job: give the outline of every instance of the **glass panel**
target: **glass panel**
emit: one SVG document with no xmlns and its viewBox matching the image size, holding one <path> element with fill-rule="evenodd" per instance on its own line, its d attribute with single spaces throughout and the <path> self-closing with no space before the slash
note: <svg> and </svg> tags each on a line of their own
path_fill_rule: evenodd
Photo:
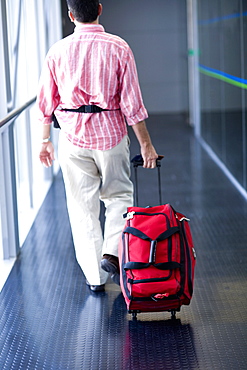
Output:
<svg viewBox="0 0 247 370">
<path fill-rule="evenodd" d="M 220 12 L 219 1 L 215 0 L 214 6 L 211 6 L 212 1 L 206 2 L 199 2 L 199 46 L 200 52 L 201 90 L 201 97 L 202 119 L 201 131 L 204 138 L 212 147 L 220 156 L 222 152 L 221 131 L 221 118 L 220 114 L 221 106 L 221 81 L 209 77 L 208 74 L 210 72 L 209 68 L 219 69 L 220 53 L 220 26 L 219 22 L 212 22 L 213 19 L 218 19 Z"/>
<path fill-rule="evenodd" d="M 2 54 L 6 56 L 5 63 L 8 62 L 10 73 L 4 73 L 7 69 L 0 68 L 0 73 L 1 80 L 10 81 L 11 91 L 9 95 L 8 104 L 2 101 L 5 106 L 8 105 L 8 111 L 18 108 L 31 99 L 36 96 L 38 82 L 42 64 L 49 47 L 59 39 L 62 38 L 62 23 L 60 7 L 60 0 L 51 1 L 49 0 L 40 1 L 18 0 L 3 0 L 6 5 L 7 17 L 5 18 L 0 12 L 0 25 L 2 30 L 3 19 L 7 21 L 5 29 L 8 39 L 8 47 L 2 42 L 0 44 L 4 46 Z M 38 153 L 40 147 L 41 129 L 37 122 L 35 109 L 33 105 L 30 111 L 24 112 L 17 118 L 14 124 L 14 137 L 17 190 L 18 216 L 19 220 L 20 243 L 22 244 L 28 231 L 49 187 L 53 175 L 51 170 L 44 169 L 39 160 Z M 56 132 L 53 139 L 56 149 L 57 143 L 57 132 Z M 0 67 L 2 64 L 2 56 L 0 56 Z M 2 88 L 6 90 L 5 84 L 2 84 Z M 56 162 L 54 173 L 58 168 Z M 1 42 L 3 36 L 0 34 Z"/>
<path fill-rule="evenodd" d="M 244 138 L 243 147 L 244 159 L 243 180 L 244 186 L 247 190 L 247 2 L 243 0 L 242 2 L 243 8 L 243 14 L 245 14 L 242 19 L 243 23 L 242 28 L 243 26 L 242 33 L 243 37 L 242 42 L 243 47 L 242 60 L 243 65 L 242 68 L 243 77 L 245 81 L 245 89 L 243 89 L 243 100 L 244 104 L 243 111 L 243 132 Z"/>
<path fill-rule="evenodd" d="M 245 122 L 244 121 L 244 98 L 246 102 L 246 92 L 241 85 L 242 79 L 246 78 L 243 73 L 244 69 L 243 63 L 246 63 L 246 50 L 242 51 L 241 47 L 246 44 L 246 40 L 243 41 L 244 31 L 241 26 L 242 18 L 242 11 L 246 11 L 246 1 L 243 10 L 239 0 L 206 0 L 198 2 L 199 36 L 200 62 L 201 116 L 201 134 L 205 141 L 210 145 L 213 150 L 241 185 L 246 187 L 246 158 L 244 157 L 245 139 L 243 135 Z M 243 17 L 246 30 L 246 16 Z M 243 56 L 245 52 L 245 59 Z"/>
<path fill-rule="evenodd" d="M 229 83 L 224 83 L 223 97 L 224 101 L 222 114 L 223 112 L 225 115 L 225 125 L 223 134 L 225 135 L 225 145 L 224 149 L 225 153 L 225 162 L 230 171 L 242 185 L 243 183 L 243 153 L 242 146 L 243 142 L 242 131 L 242 89 L 238 86 L 234 86 L 235 78 L 241 78 L 241 51 L 240 18 L 239 0 L 226 1 L 221 0 L 223 14 L 229 15 L 233 15 L 232 18 L 222 21 L 221 20 L 222 28 L 223 40 L 222 63 L 221 63 L 223 71 L 233 77 Z"/>
</svg>

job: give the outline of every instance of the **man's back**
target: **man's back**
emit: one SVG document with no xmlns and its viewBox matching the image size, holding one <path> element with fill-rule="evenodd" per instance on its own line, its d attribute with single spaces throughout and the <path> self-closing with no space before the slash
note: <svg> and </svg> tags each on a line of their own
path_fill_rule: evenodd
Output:
<svg viewBox="0 0 247 370">
<path fill-rule="evenodd" d="M 131 62 L 132 54 L 127 44 L 119 37 L 106 33 L 101 25 L 84 25 L 81 27 L 76 27 L 74 33 L 54 45 L 47 56 L 51 56 L 51 63 L 50 67 L 56 77 L 57 81 L 58 90 L 61 100 L 61 107 L 78 107 L 82 105 L 96 104 L 105 109 L 115 109 L 119 102 L 119 98 L 118 94 L 119 88 L 118 84 L 125 69 L 126 63 Z"/>
<path fill-rule="evenodd" d="M 125 119 L 130 126 L 148 116 L 142 101 L 134 58 L 131 50 L 126 42 L 117 36 L 106 33 L 101 25 L 83 25 L 76 26 L 73 34 L 58 42 L 49 50 L 41 79 L 46 87 L 46 91 L 52 91 L 54 96 L 50 96 L 50 101 L 55 101 L 54 110 L 59 105 L 59 109 L 70 108 L 77 108 L 83 105 L 96 105 L 109 111 L 98 114 L 78 114 L 56 110 L 55 112 L 61 126 L 67 134 L 68 138 L 75 144 L 85 148 L 106 150 L 118 144 L 127 132 Z M 42 103 L 42 92 L 40 94 L 43 112 L 48 97 L 46 92 Z"/>
</svg>

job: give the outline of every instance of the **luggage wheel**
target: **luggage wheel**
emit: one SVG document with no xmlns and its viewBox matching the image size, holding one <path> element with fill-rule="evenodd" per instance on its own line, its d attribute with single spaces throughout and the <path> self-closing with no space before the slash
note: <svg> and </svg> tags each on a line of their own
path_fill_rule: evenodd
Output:
<svg viewBox="0 0 247 370">
<path fill-rule="evenodd" d="M 133 312 L 132 315 L 132 320 L 137 320 L 137 312 Z"/>
<path fill-rule="evenodd" d="M 130 310 L 128 311 L 131 315 L 132 313 L 132 320 L 135 320 L 133 321 L 137 320 L 137 313 L 138 313 L 142 312 L 138 310 Z"/>
<path fill-rule="evenodd" d="M 171 312 L 171 319 L 176 319 L 176 313 L 179 312 L 180 312 L 180 307 L 176 309 L 172 309 L 168 311 Z"/>
<path fill-rule="evenodd" d="M 171 310 L 171 319 L 176 319 L 176 310 Z"/>
</svg>

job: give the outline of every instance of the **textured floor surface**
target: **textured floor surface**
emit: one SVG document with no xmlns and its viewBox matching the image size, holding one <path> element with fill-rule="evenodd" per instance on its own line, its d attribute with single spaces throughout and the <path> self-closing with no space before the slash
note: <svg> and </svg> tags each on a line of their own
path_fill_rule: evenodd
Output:
<svg viewBox="0 0 247 370">
<path fill-rule="evenodd" d="M 218 369 L 246 369 L 247 359 L 247 222 L 247 203 L 213 162 L 194 137 L 191 129 L 183 123 L 182 117 L 154 116 L 148 120 L 150 132 L 158 152 L 165 155 L 161 169 L 163 203 L 171 203 L 176 210 L 186 214 L 191 220 L 191 225 L 197 256 L 194 295 L 190 306 L 183 307 L 176 320 L 171 320 L 169 313 L 140 314 L 135 322 L 127 312 L 119 287 L 111 283 L 107 284 L 105 293 L 93 294 L 85 284 L 85 278 L 76 262 L 66 208 L 61 173 L 57 176 L 39 213 L 10 275 L 0 295 L 0 370 L 32 369 L 61 370 L 105 370 L 121 370 Z M 140 169 L 138 177 L 141 184 L 139 197 L 140 205 L 156 205 L 158 201 L 156 176 L 155 171 Z M 131 133 L 131 156 L 137 154 L 139 150 L 136 140 Z"/>
</svg>

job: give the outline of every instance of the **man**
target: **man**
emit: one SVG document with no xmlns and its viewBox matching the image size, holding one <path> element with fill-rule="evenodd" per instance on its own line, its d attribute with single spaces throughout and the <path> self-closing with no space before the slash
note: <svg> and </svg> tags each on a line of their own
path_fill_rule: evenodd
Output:
<svg viewBox="0 0 247 370">
<path fill-rule="evenodd" d="M 143 104 L 133 55 L 127 43 L 117 36 L 106 33 L 99 23 L 102 7 L 98 0 L 67 0 L 70 20 L 76 25 L 74 33 L 53 45 L 47 55 L 41 74 L 37 102 L 39 120 L 43 125 L 43 137 L 39 160 L 46 166 L 51 166 L 54 159 L 54 149 L 50 139 L 50 129 L 54 110 L 61 129 L 58 148 L 58 156 L 63 175 L 66 190 L 67 204 L 77 260 L 83 271 L 90 289 L 94 291 L 103 291 L 109 272 L 114 282 L 119 283 L 118 244 L 124 221 L 122 214 L 126 212 L 126 207 L 133 205 L 133 187 L 130 180 L 129 145 L 126 123 L 132 127 L 139 142 L 145 168 L 155 168 L 157 156 L 145 124 L 147 112 Z M 106 209 L 105 229 L 103 238 L 99 219 L 100 207 L 100 199 L 104 202 Z"/>
</svg>

